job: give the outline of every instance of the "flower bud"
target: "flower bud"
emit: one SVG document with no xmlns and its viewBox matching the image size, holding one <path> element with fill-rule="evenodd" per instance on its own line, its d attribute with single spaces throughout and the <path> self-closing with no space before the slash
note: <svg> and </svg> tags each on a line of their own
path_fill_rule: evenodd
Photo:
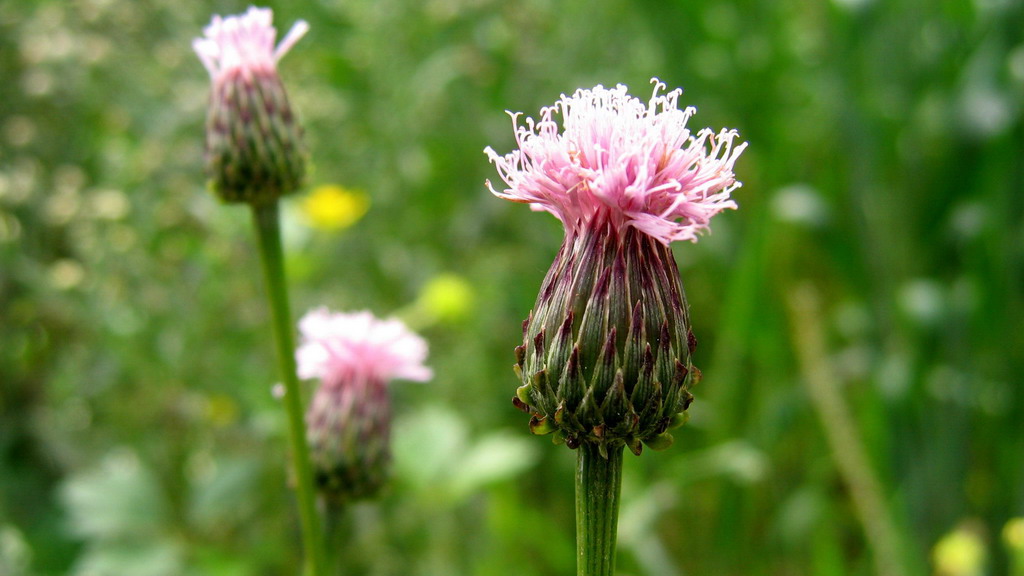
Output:
<svg viewBox="0 0 1024 576">
<path fill-rule="evenodd" d="M 378 320 L 370 312 L 332 313 L 323 308 L 308 312 L 299 322 L 302 341 L 296 353 L 299 378 L 318 378 L 320 382 L 306 415 L 307 435 L 316 482 L 323 496 L 338 502 L 345 502 L 374 496 L 387 481 L 391 457 L 390 438 L 392 413 L 388 386 L 391 379 L 426 381 L 432 377 L 431 370 L 422 365 L 427 355 L 427 343 L 396 320 Z"/>
<path fill-rule="evenodd" d="M 690 360 L 695 341 L 690 330 L 685 297 L 670 248 L 631 227 L 620 235 L 607 221 L 595 221 L 579 233 L 570 232 L 543 283 L 534 309 L 524 326 L 524 342 L 517 350 L 517 370 L 523 383 L 517 392 L 517 404 L 532 414 L 531 429 L 536 433 L 555 432 L 555 440 L 576 448 L 581 442 L 597 443 L 603 448 L 625 444 L 638 455 L 644 443 L 656 450 L 671 445 L 670 429 L 681 423 L 693 397 L 687 389 L 700 377 Z"/>
<path fill-rule="evenodd" d="M 352 501 L 376 495 L 385 484 L 389 474 L 391 455 L 390 449 L 391 413 L 390 398 L 386 383 L 373 380 L 348 382 L 323 382 L 314 395 L 307 414 L 307 437 L 317 487 L 323 494 L 341 501 Z"/>
<path fill-rule="evenodd" d="M 212 82 L 206 126 L 206 165 L 211 189 L 224 201 L 264 204 L 297 190 L 304 181 L 306 156 L 302 127 L 295 118 L 284 86 L 277 72 L 277 62 L 308 29 L 306 22 L 299 21 L 275 50 L 273 43 L 276 33 L 271 24 L 272 12 L 268 9 L 251 8 L 244 15 L 221 18 L 217 15 L 204 30 L 205 37 L 194 41 L 193 46 L 210 73 Z"/>
<path fill-rule="evenodd" d="M 572 449 L 583 443 L 596 444 L 602 453 L 625 444 L 637 455 L 645 444 L 655 450 L 668 447 L 673 442 L 669 430 L 683 423 L 692 398 L 688 388 L 700 380 L 700 373 L 690 362 L 696 342 L 690 329 L 686 300 L 669 244 L 679 240 L 696 241 L 716 213 L 737 207 L 730 193 L 740 186 L 732 167 L 747 144 L 733 144 L 738 135 L 734 130 L 690 132 L 687 123 L 696 110 L 677 106 L 681 90 L 658 94 L 666 85 L 654 79 L 655 91 L 648 103 L 628 95 L 626 86 L 578 91 L 543 109 L 538 120 L 511 114 L 518 149 L 502 156 L 489 147 L 484 150 L 509 188 L 499 190 L 486 183 L 494 195 L 554 214 L 565 226 L 565 240 L 543 284 L 533 311 L 523 326 L 523 344 L 516 348 L 516 370 L 522 381 L 513 403 L 532 415 L 529 428 L 536 434 L 552 433 Z"/>
</svg>

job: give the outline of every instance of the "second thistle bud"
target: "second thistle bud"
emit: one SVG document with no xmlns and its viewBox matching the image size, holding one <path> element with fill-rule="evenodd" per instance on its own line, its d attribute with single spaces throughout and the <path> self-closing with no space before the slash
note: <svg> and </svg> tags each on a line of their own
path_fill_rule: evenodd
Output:
<svg viewBox="0 0 1024 576">
<path fill-rule="evenodd" d="M 685 297 L 670 248 L 629 226 L 621 233 L 601 218 L 578 233 L 568 234 L 543 284 L 533 312 L 524 323 L 524 343 L 516 349 L 516 370 L 523 382 L 514 400 L 518 406 L 532 414 L 531 429 L 536 433 L 555 433 L 555 441 L 564 441 L 571 449 L 583 442 L 597 443 L 602 449 L 625 444 L 637 455 L 645 444 L 657 450 L 672 444 L 671 429 L 685 422 L 685 412 L 693 398 L 687 389 L 699 379 L 699 371 L 690 364 L 695 341 L 690 330 Z"/>
<path fill-rule="evenodd" d="M 423 363 L 427 355 L 427 343 L 398 320 L 379 320 L 369 312 L 334 313 L 322 308 L 308 312 L 298 323 L 303 341 L 296 352 L 299 377 L 320 379 L 306 416 L 308 442 L 318 487 L 326 498 L 343 503 L 374 496 L 386 483 L 391 461 L 390 438 L 392 413 L 388 387 L 392 378 L 427 382 L 433 374 Z"/>
<path fill-rule="evenodd" d="M 302 129 L 294 117 L 283 85 L 276 74 L 247 76 L 240 73 L 220 84 L 212 95 L 207 123 L 207 139 L 206 162 L 212 190 L 227 202 L 263 203 L 298 190 L 302 185 L 305 174 L 305 152 Z"/>
<path fill-rule="evenodd" d="M 305 176 L 306 152 L 301 125 L 297 122 L 276 67 L 277 61 L 305 32 L 308 26 L 300 20 L 276 49 L 273 44 L 275 31 L 271 24 L 272 15 L 269 9 L 250 8 L 245 15 L 217 18 L 204 30 L 205 37 L 194 42 L 195 50 L 211 74 L 212 84 L 206 127 L 206 166 L 212 190 L 224 201 L 263 204 L 300 189 Z"/>
</svg>

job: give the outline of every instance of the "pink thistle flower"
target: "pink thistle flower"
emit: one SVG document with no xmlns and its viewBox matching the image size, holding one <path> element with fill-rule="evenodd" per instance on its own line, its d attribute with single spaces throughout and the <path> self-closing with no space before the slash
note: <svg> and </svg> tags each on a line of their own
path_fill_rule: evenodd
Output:
<svg viewBox="0 0 1024 576">
<path fill-rule="evenodd" d="M 299 378 L 318 378 L 327 383 L 362 381 L 388 382 L 394 378 L 422 382 L 431 379 L 432 371 L 423 365 L 429 351 L 426 342 L 407 328 L 401 321 L 395 319 L 381 320 L 368 311 L 352 313 L 332 313 L 324 307 L 308 312 L 299 322 L 301 343 L 296 353 Z"/>
<path fill-rule="evenodd" d="M 626 445 L 637 455 L 645 446 L 663 450 L 674 441 L 670 430 L 683 423 L 693 397 L 688 390 L 702 378 L 691 360 L 697 343 L 691 330 L 687 303 L 670 243 L 677 240 L 695 241 L 716 213 L 737 207 L 730 195 L 739 185 L 732 168 L 747 144 L 735 144 L 736 130 L 691 132 L 686 126 L 695 109 L 677 107 L 681 90 L 659 94 L 666 86 L 655 78 L 652 98 L 646 103 L 627 94 L 627 87 L 582 89 L 541 110 L 539 121 L 511 113 L 518 149 L 504 156 L 487 147 L 485 152 L 509 188 L 499 191 L 486 182 L 493 195 L 552 213 L 565 225 L 565 239 L 541 286 L 534 308 L 523 324 L 523 343 L 516 348 L 516 372 L 521 382 L 512 403 L 531 415 L 530 430 L 537 434 L 551 434 L 571 448 L 595 444 L 602 455 Z"/>
<path fill-rule="evenodd" d="M 732 166 L 747 144 L 733 145 L 738 132 L 724 129 L 717 134 L 706 128 L 693 135 L 686 125 L 695 108 L 678 109 L 679 89 L 658 95 L 667 86 L 654 78 L 654 92 L 648 104 L 628 95 L 624 84 L 610 90 L 599 85 L 591 90 L 578 89 L 572 97 L 562 96 L 553 106 L 542 108 L 539 122 L 530 117 L 521 126 L 518 113 L 511 113 L 518 149 L 502 156 L 489 147 L 484 150 L 509 188 L 499 191 L 487 182 L 492 193 L 501 198 L 530 204 L 535 210 L 545 210 L 556 216 L 569 231 L 579 232 L 601 216 L 620 232 L 631 226 L 666 245 L 675 240 L 697 240 L 698 234 L 707 228 L 711 217 L 723 210 L 737 208 L 729 194 L 742 184 L 736 181 Z M 561 130 L 554 117 L 557 113 L 562 117 Z"/>
<path fill-rule="evenodd" d="M 298 375 L 302 378 L 318 378 L 321 382 L 313 397 L 306 415 L 307 435 L 316 482 L 325 497 L 342 502 L 374 496 L 386 483 L 390 462 L 391 407 L 388 382 L 393 379 L 425 381 L 432 377 L 432 371 L 423 365 L 427 355 L 427 343 L 397 320 L 378 320 L 370 312 L 336 313 L 320 308 L 307 313 L 299 322 L 302 341 L 296 353 Z"/>
<path fill-rule="evenodd" d="M 204 37 L 193 40 L 193 48 L 210 74 L 212 86 L 206 124 L 206 165 L 210 178 L 210 187 L 226 202 L 268 203 L 299 188 L 305 176 L 305 150 L 302 127 L 297 121 L 290 105 L 285 88 L 277 72 L 277 62 L 310 29 L 306 22 L 298 21 L 280 43 L 274 47 L 276 31 L 272 25 L 272 10 L 251 7 L 244 15 L 226 17 L 214 16 L 210 25 L 204 29 Z"/>
</svg>

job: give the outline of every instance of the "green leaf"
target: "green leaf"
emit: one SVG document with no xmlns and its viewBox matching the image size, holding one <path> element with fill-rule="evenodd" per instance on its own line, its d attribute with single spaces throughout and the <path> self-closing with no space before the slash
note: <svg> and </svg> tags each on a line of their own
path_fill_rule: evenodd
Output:
<svg viewBox="0 0 1024 576">
<path fill-rule="evenodd" d="M 535 465 L 539 458 L 538 450 L 540 446 L 530 438 L 510 432 L 497 432 L 484 437 L 474 444 L 461 460 L 455 469 L 449 489 L 455 500 L 459 500 L 492 483 L 510 479 L 524 472 Z"/>
<path fill-rule="evenodd" d="M 156 534 L 164 523 L 167 515 L 166 502 L 155 477 L 136 456 L 132 451 L 119 450 L 106 456 L 98 468 L 72 475 L 61 487 L 61 497 L 69 516 L 70 529 L 77 535 L 85 538 L 110 539 Z"/>
<path fill-rule="evenodd" d="M 128 542 L 105 543 L 88 551 L 79 561 L 72 572 L 73 576 L 179 576 L 184 573 L 183 553 L 180 547 L 174 543 L 163 541 L 144 543 Z"/>
</svg>

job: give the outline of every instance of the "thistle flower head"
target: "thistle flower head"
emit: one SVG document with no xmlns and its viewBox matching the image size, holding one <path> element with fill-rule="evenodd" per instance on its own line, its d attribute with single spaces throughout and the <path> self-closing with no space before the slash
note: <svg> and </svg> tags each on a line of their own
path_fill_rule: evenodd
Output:
<svg viewBox="0 0 1024 576">
<path fill-rule="evenodd" d="M 521 126 L 518 114 L 512 114 L 517 149 L 503 157 L 488 147 L 485 151 L 509 188 L 499 191 L 487 183 L 494 195 L 555 214 L 565 227 L 566 237 L 541 287 L 533 311 L 523 325 L 523 343 L 516 348 L 516 371 L 522 381 L 513 403 L 531 415 L 530 428 L 535 434 L 554 433 L 554 439 L 572 448 L 590 442 L 603 452 L 623 444 L 639 455 L 644 445 L 661 450 L 672 443 L 671 429 L 685 421 L 685 412 L 693 398 L 688 389 L 701 378 L 690 360 L 697 342 L 690 329 L 687 303 L 670 244 L 673 240 L 696 240 L 714 214 L 736 206 L 729 195 L 738 185 L 732 166 L 747 144 L 733 145 L 738 133 L 732 130 L 691 132 L 686 126 L 695 109 L 678 109 L 679 90 L 659 95 L 666 86 L 656 80 L 653 96 L 646 104 L 628 95 L 624 86 L 579 91 L 542 110 L 539 122 L 529 117 Z M 554 118 L 561 115 L 561 128 Z"/>
<path fill-rule="evenodd" d="M 386 482 L 390 461 L 391 408 L 388 382 L 393 379 L 425 381 L 432 377 L 431 370 L 423 365 L 427 354 L 427 344 L 397 320 L 378 320 L 370 312 L 332 313 L 323 308 L 308 312 L 300 321 L 301 344 L 296 353 L 299 377 L 320 379 L 320 384 L 313 396 L 306 416 L 308 441 L 317 484 L 325 496 L 341 501 L 350 501 L 374 495 Z"/>
<path fill-rule="evenodd" d="M 278 46 L 274 46 L 276 32 L 272 25 L 272 10 L 251 7 L 244 15 L 224 17 L 214 16 L 210 25 L 204 29 L 204 37 L 193 40 L 193 48 L 211 76 L 212 84 L 206 127 L 206 164 L 212 190 L 226 202 L 266 203 L 299 189 L 305 176 L 305 151 L 302 128 L 294 117 L 284 86 L 277 72 L 277 61 L 308 31 L 308 23 L 298 21 Z"/>
<path fill-rule="evenodd" d="M 276 30 L 272 25 L 272 9 L 251 7 L 245 14 L 226 18 L 216 15 L 212 18 L 211 24 L 204 28 L 204 37 L 193 40 L 193 48 L 209 72 L 214 82 L 221 81 L 232 74 L 275 73 L 277 61 L 310 29 L 308 23 L 302 20 L 296 22 L 282 41 L 275 47 Z"/>
<path fill-rule="evenodd" d="M 607 219 L 618 232 L 631 226 L 664 244 L 677 240 L 696 240 L 700 232 L 708 228 L 710 218 L 724 209 L 736 207 L 729 194 L 741 184 L 734 177 L 733 164 L 747 144 L 733 144 L 738 132 L 725 129 L 716 134 L 707 128 L 693 134 L 686 125 L 696 109 L 677 107 L 681 90 L 658 94 L 667 86 L 654 78 L 654 93 L 647 103 L 627 94 L 627 87 L 579 89 L 570 97 L 563 95 L 553 106 L 542 108 L 539 121 L 529 117 L 520 125 L 520 113 L 511 113 L 518 150 L 502 156 L 489 147 L 484 150 L 509 188 L 498 190 L 486 183 L 494 195 L 552 213 L 570 230 L 579 232 L 598 217 Z M 561 128 L 554 117 L 561 115 Z"/>
<path fill-rule="evenodd" d="M 348 382 L 356 380 L 368 380 L 385 382 L 395 379 L 426 381 L 432 377 L 432 371 L 424 365 L 428 350 L 426 342 L 407 328 L 401 321 L 395 319 L 381 320 L 368 311 L 349 313 L 332 313 L 324 307 L 309 312 L 299 322 L 301 341 L 296 356 L 300 378 L 318 378 L 325 382 Z"/>
</svg>

